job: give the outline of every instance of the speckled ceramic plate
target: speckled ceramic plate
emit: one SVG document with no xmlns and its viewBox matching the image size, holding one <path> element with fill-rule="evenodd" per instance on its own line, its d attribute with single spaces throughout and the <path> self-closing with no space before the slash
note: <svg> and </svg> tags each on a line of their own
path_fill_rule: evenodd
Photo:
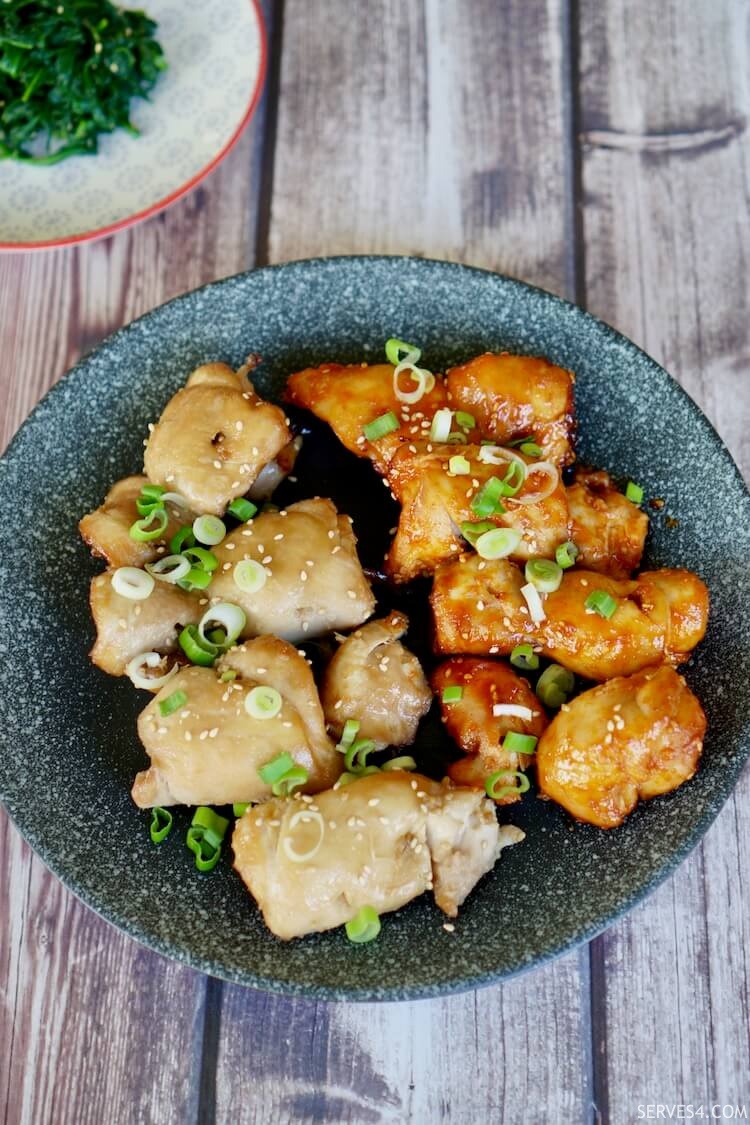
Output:
<svg viewBox="0 0 750 1125">
<path fill-rule="evenodd" d="M 256 987 L 321 998 L 386 999 L 435 995 L 500 980 L 561 953 L 605 928 L 670 873 L 702 836 L 735 782 L 750 747 L 750 648 L 742 606 L 747 603 L 750 548 L 750 498 L 724 446 L 697 408 L 662 369 L 623 337 L 570 304 L 513 280 L 454 264 L 398 258 L 342 258 L 295 263 L 238 276 L 179 298 L 120 331 L 74 368 L 40 405 L 11 444 L 0 473 L 7 531 L 2 557 L 2 655 L 0 795 L 19 828 L 46 863 L 82 900 L 132 937 L 195 968 Z M 109 679 L 87 662 L 93 634 L 87 603 L 88 579 L 99 569 L 77 537 L 76 522 L 119 477 L 140 468 L 145 427 L 195 365 L 216 358 L 238 365 L 252 349 L 265 357 L 257 375 L 262 393 L 277 397 L 287 374 L 308 363 L 381 358 L 383 342 L 392 334 L 420 343 L 428 365 L 437 370 L 489 348 L 540 354 L 576 371 L 580 457 L 643 483 L 648 496 L 665 498 L 665 508 L 652 516 L 646 564 L 688 565 L 708 582 L 713 600 L 708 634 L 686 670 L 708 713 L 709 732 L 699 773 L 675 794 L 640 806 L 620 830 L 605 832 L 573 823 L 562 810 L 533 796 L 503 815 L 528 833 L 475 889 L 450 934 L 442 928 L 444 918 L 426 896 L 385 919 L 378 942 L 355 947 L 338 931 L 286 944 L 270 936 L 226 857 L 212 875 L 200 876 L 183 841 L 189 813 L 177 811 L 177 829 L 159 849 L 148 840 L 148 816 L 131 805 L 128 788 L 145 761 L 134 723 L 146 697 L 125 680 Z M 283 502 L 307 494 L 329 495 L 354 518 L 365 564 L 378 563 L 395 516 L 386 492 L 369 468 L 344 451 L 323 426 L 314 425 L 298 466 L 298 483 L 284 486 Z M 420 733 L 416 756 L 439 770 L 445 748 L 439 723 L 429 716 Z M 424 600 L 413 594 L 404 603 L 413 619 L 409 642 L 428 661 Z"/>
<path fill-rule="evenodd" d="M 144 9 L 158 24 L 156 35 L 168 63 L 149 99 L 133 99 L 131 119 L 141 132 L 136 138 L 122 130 L 100 137 L 97 155 L 73 157 L 50 167 L 8 161 L 0 162 L 0 250 L 37 249 L 75 243 L 109 234 L 157 213 L 196 186 L 229 152 L 251 117 L 264 80 L 266 52 L 264 26 L 257 0 L 202 0 L 188 4 L 181 0 L 148 0 Z"/>
</svg>

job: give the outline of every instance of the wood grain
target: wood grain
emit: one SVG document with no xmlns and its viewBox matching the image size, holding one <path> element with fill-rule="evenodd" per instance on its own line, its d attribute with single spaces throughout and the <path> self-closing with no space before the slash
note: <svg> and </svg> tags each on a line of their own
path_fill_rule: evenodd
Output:
<svg viewBox="0 0 750 1125">
<path fill-rule="evenodd" d="M 117 932 L 74 899 L 32 854 L 0 809 L 0 1103 L 6 1124 L 79 1125 L 109 1119 L 119 1122 L 189 1122 L 199 1115 L 205 1012 L 206 979 L 151 954 Z M 182 291 L 246 267 L 251 262 L 257 180 L 248 171 L 261 136 L 255 127 L 204 186 L 160 216 L 116 237 L 78 249 L 0 257 L 0 291 L 3 295 L 2 341 L 6 378 L 0 379 L 0 410 L 6 440 L 45 391 L 79 355 L 123 323 Z"/>
<path fill-rule="evenodd" d="M 750 147 L 747 136 L 750 9 L 740 0 L 697 5 L 675 0 L 652 6 L 583 0 L 580 11 L 581 68 L 580 109 L 586 298 L 589 308 L 635 339 L 670 370 L 715 422 L 746 474 L 750 476 L 750 390 L 747 373 L 750 344 L 748 309 L 750 226 Z M 743 1103 L 750 1093 L 750 1031 L 748 1022 L 750 921 L 747 899 L 750 864 L 750 775 L 748 771 L 704 842 L 672 879 L 624 922 L 595 943 L 592 953 L 597 1079 L 602 1117 L 615 1122 L 635 1119 L 636 1103 Z"/>
<path fill-rule="evenodd" d="M 267 238 L 271 261 L 345 252 L 413 253 L 457 259 L 518 274 L 562 293 L 569 287 L 565 69 L 562 46 L 563 12 L 556 0 L 541 4 L 476 0 L 458 6 L 447 0 L 429 0 L 422 4 L 343 5 L 336 0 L 286 0 L 274 169 Z M 381 1006 L 316 1004 L 265 997 L 233 987 L 224 988 L 216 1076 L 217 1119 L 256 1122 L 377 1122 L 574 1121 L 584 1119 L 588 1105 L 588 957 L 575 955 L 509 985 L 440 1001 Z"/>
</svg>

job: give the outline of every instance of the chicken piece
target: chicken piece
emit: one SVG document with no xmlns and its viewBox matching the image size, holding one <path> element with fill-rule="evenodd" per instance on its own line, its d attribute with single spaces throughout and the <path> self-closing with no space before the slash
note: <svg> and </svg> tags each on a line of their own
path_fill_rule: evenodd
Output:
<svg viewBox="0 0 750 1125">
<path fill-rule="evenodd" d="M 289 377 L 284 396 L 287 401 L 307 409 L 329 425 L 346 448 L 358 456 L 370 458 L 379 473 L 384 474 L 393 455 L 403 443 L 413 441 L 415 436 L 428 432 L 436 410 L 446 405 L 447 399 L 443 381 L 437 377 L 434 388 L 412 407 L 396 398 L 393 386 L 394 367 L 389 364 L 371 365 L 353 365 L 325 364 L 320 367 L 303 370 Z M 398 429 L 371 443 L 364 435 L 363 426 L 392 411 L 400 424 Z M 411 387 L 407 374 L 402 373 L 403 387 L 407 392 Z"/>
<path fill-rule="evenodd" d="M 702 581 L 688 570 L 666 569 L 643 573 L 635 580 L 616 580 L 594 572 L 575 569 L 566 571 L 559 589 L 543 598 L 546 620 L 536 625 L 531 621 L 521 590 L 525 580 L 519 568 L 506 560 L 484 561 L 473 555 L 438 569 L 430 599 L 434 617 L 436 650 L 441 653 L 510 653 L 517 643 L 533 642 L 549 657 L 581 676 L 596 680 L 631 674 L 651 665 L 683 662 L 705 634 L 708 611 L 708 592 Z M 584 607 L 588 596 L 598 589 L 615 596 L 619 606 L 609 620 Z"/>
<path fill-rule="evenodd" d="M 342 758 L 327 735 L 316 687 L 308 664 L 292 645 L 273 637 L 259 637 L 229 651 L 214 668 L 184 667 L 167 683 L 139 716 L 138 731 L 152 766 L 137 775 L 132 792 L 134 802 L 142 808 L 180 804 L 209 805 L 263 801 L 271 796 L 271 787 L 262 781 L 257 770 L 285 751 L 309 773 L 301 792 L 314 793 L 331 785 L 342 771 Z M 282 696 L 282 708 L 274 718 L 254 719 L 243 705 L 248 691 L 260 684 L 275 688 Z M 165 717 L 159 703 L 181 689 L 188 698 L 183 707 Z M 223 680 L 221 676 L 233 670 L 239 675 L 234 680 Z"/>
<path fill-rule="evenodd" d="M 368 904 L 380 914 L 398 909 L 434 885 L 437 904 L 452 917 L 481 876 L 491 869 L 498 855 L 500 835 L 492 803 L 476 791 L 456 789 L 404 771 L 366 776 L 342 788 L 319 793 L 311 805 L 295 800 L 276 800 L 246 813 L 237 823 L 233 834 L 234 866 L 258 904 L 271 931 L 284 940 L 341 926 Z M 517 832 L 503 834 L 503 844 L 518 841 Z"/>
<path fill-rule="evenodd" d="M 495 771 L 504 770 L 512 771 L 525 770 L 534 758 L 503 749 L 502 742 L 506 734 L 511 731 L 540 737 L 547 725 L 547 719 L 539 700 L 527 681 L 516 674 L 508 664 L 496 660 L 471 657 L 454 657 L 439 665 L 431 674 L 431 684 L 440 702 L 443 722 L 449 735 L 468 756 L 448 766 L 448 775 L 457 784 L 484 789 L 486 779 Z M 502 704 L 519 706 L 527 709 L 532 717 L 494 716 L 493 707 Z M 442 702 L 443 689 L 453 684 L 463 688 L 461 699 L 454 702 Z M 498 799 L 497 804 L 511 804 L 521 799 L 519 793 L 506 795 Z"/>
<path fill-rule="evenodd" d="M 389 746 L 405 746 L 414 743 L 420 718 L 430 709 L 432 695 L 418 659 L 401 644 L 399 639 L 408 629 L 408 617 L 393 611 L 387 618 L 371 622 L 358 629 L 345 640 L 331 660 L 324 675 L 321 693 L 323 708 L 329 728 L 340 738 L 345 721 L 350 718 L 359 720 L 358 737 L 373 740 L 379 750 Z"/>
<path fill-rule="evenodd" d="M 90 653 L 91 661 L 108 674 L 115 676 L 124 675 L 129 661 L 143 652 L 155 651 L 168 654 L 176 649 L 180 627 L 198 623 L 204 610 L 196 597 L 171 584 L 157 581 L 150 595 L 144 600 L 134 601 L 115 592 L 111 582 L 112 572 L 108 571 L 93 578 L 90 589 L 90 605 L 97 632 L 97 639 Z"/>
<path fill-rule="evenodd" d="M 625 677 L 618 677 L 579 695 L 553 719 L 539 743 L 536 757 L 539 788 L 577 818 L 603 828 L 618 827 L 641 799 L 649 799 L 676 789 L 695 774 L 707 723 L 702 707 L 681 676 L 667 665 Z"/>
<path fill-rule="evenodd" d="M 248 491 L 265 466 L 275 458 L 292 438 L 283 410 L 261 399 L 256 393 L 245 369 L 235 372 L 224 363 L 210 363 L 197 368 L 189 377 L 185 386 L 171 398 L 150 435 L 144 454 L 144 468 L 150 480 L 181 493 L 197 512 L 221 515 L 230 502 Z"/>
<path fill-rule="evenodd" d="M 245 611 L 248 620 L 242 636 L 272 634 L 294 642 L 311 639 L 333 630 L 353 628 L 365 621 L 374 610 L 375 600 L 359 562 L 350 517 L 338 514 L 331 500 L 318 498 L 298 502 L 281 511 L 264 513 L 233 531 L 213 551 L 219 561 L 210 589 L 212 598 L 237 604 Z M 244 559 L 252 559 L 264 565 L 267 577 L 265 584 L 257 593 L 246 593 L 234 582 L 234 566 Z"/>
<path fill-rule="evenodd" d="M 527 434 L 542 447 L 544 458 L 562 466 L 574 461 L 572 442 L 575 428 L 573 390 L 575 377 L 572 372 L 556 366 L 545 359 L 518 355 L 485 353 L 460 366 L 451 369 L 445 374 L 449 406 L 473 414 L 482 435 L 503 444 Z"/>
<path fill-rule="evenodd" d="M 304 439 L 299 435 L 286 445 L 279 453 L 275 459 L 267 463 L 261 470 L 249 491 L 248 496 L 252 501 L 261 502 L 269 500 L 277 488 L 292 471 Z"/>
<path fill-rule="evenodd" d="M 163 535 L 158 540 L 139 542 L 130 537 L 129 530 L 133 523 L 142 518 L 135 507 L 143 485 L 150 483 L 144 475 L 126 477 L 113 485 L 101 506 L 83 517 L 79 523 L 80 534 L 95 556 L 104 558 L 111 567 L 131 566 L 140 567 L 164 554 L 169 540 L 183 523 L 192 522 L 195 514 L 168 502 L 165 506 L 169 520 Z"/>
<path fill-rule="evenodd" d="M 571 538 L 579 550 L 578 565 L 586 569 L 610 575 L 615 578 L 628 578 L 640 564 L 648 528 L 648 516 L 613 486 L 609 474 L 605 472 L 579 469 L 573 484 L 566 489 L 571 521 Z"/>
<path fill-rule="evenodd" d="M 394 581 L 401 583 L 433 573 L 439 564 L 456 557 L 465 545 L 459 528 L 463 522 L 477 523 L 482 518 L 471 510 L 472 501 L 491 478 L 503 479 L 509 467 L 478 461 L 481 445 L 438 445 L 420 442 L 408 444 L 395 454 L 387 475 L 391 490 L 402 506 L 398 527 L 386 559 L 386 571 Z M 526 480 L 516 497 L 502 497 L 502 505 L 507 510 L 489 519 L 495 525 L 514 528 L 523 535 L 511 558 L 521 560 L 536 556 L 554 556 L 555 547 L 569 538 L 569 512 L 564 487 L 559 480 L 550 495 L 536 503 L 524 503 L 523 498 L 541 491 L 548 478 L 535 474 L 533 461 L 522 458 L 528 464 Z M 458 454 L 469 462 L 469 474 L 453 475 L 449 472 L 450 458 Z"/>
</svg>

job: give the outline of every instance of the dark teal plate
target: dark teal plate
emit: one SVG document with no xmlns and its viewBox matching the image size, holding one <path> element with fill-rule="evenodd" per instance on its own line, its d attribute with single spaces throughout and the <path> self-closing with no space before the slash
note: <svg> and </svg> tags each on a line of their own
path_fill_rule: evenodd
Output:
<svg viewBox="0 0 750 1125">
<path fill-rule="evenodd" d="M 661 367 L 606 325 L 558 298 L 505 277 L 443 262 L 392 258 L 343 258 L 295 263 L 241 275 L 177 298 L 114 335 L 74 368 L 41 403 L 13 441 L 0 470 L 6 533 L 2 560 L 2 650 L 0 796 L 23 835 L 63 883 L 108 921 L 151 948 L 203 971 L 255 987 L 325 999 L 391 999 L 438 995 L 497 981 L 554 957 L 603 930 L 666 877 L 700 839 L 730 792 L 750 749 L 750 647 L 745 618 L 750 550 L 750 499 L 729 454 L 703 415 Z M 189 814 L 180 809 L 172 836 L 158 849 L 148 839 L 148 816 L 131 805 L 128 788 L 145 759 L 136 735 L 135 719 L 146 698 L 127 681 L 107 678 L 87 662 L 93 634 L 87 603 L 88 580 L 98 568 L 77 537 L 77 519 L 100 501 L 113 481 L 140 468 L 145 428 L 194 366 L 211 359 L 238 365 L 250 351 L 261 352 L 260 391 L 278 395 L 287 374 L 308 363 L 381 359 L 384 340 L 394 335 L 419 343 L 426 364 L 436 370 L 483 351 L 503 349 L 541 355 L 576 371 L 580 458 L 642 483 L 648 497 L 664 497 L 666 507 L 653 515 L 646 564 L 690 566 L 708 583 L 713 601 L 708 634 L 686 671 L 706 710 L 710 727 L 698 776 L 672 795 L 640 806 L 621 829 L 607 833 L 573 823 L 559 808 L 530 796 L 503 817 L 527 830 L 526 842 L 508 851 L 468 900 L 452 934 L 441 928 L 444 918 L 426 897 L 387 917 L 377 943 L 352 947 L 340 931 L 285 944 L 270 935 L 226 858 L 212 875 L 200 876 L 183 841 Z M 339 447 L 322 426 L 312 426 L 295 485 L 285 485 L 284 502 L 303 494 L 331 495 L 354 519 L 366 565 L 378 564 L 394 514 L 380 481 Z M 444 752 L 438 723 L 426 721 L 417 756 L 434 766 Z M 425 616 L 412 596 L 412 646 L 425 653 Z"/>
</svg>

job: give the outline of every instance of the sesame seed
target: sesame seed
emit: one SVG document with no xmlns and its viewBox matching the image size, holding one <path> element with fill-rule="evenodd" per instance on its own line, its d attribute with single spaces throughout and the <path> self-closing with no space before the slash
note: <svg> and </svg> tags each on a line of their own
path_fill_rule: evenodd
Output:
<svg viewBox="0 0 750 1125">
<path fill-rule="evenodd" d="M 235 422 L 235 427 L 237 431 L 242 431 L 243 427 L 243 421 L 239 420 Z"/>
<path fill-rule="evenodd" d="M 219 471 L 222 467 L 222 462 L 218 460 L 214 460 L 213 463 L 213 467 Z"/>
<path fill-rule="evenodd" d="M 185 731 L 184 734 L 185 741 L 191 742 L 190 741 L 192 740 L 192 736 L 190 731 Z"/>
<path fill-rule="evenodd" d="M 377 807 L 380 803 L 380 799 L 378 798 L 373 798 L 368 801 L 368 806 L 371 807 Z"/>
<path fill-rule="evenodd" d="M 236 549 L 236 544 L 234 543 L 229 542 L 224 544 L 225 549 L 230 551 Z"/>
<path fill-rule="evenodd" d="M 455 932 L 455 926 L 451 923 L 444 923 L 443 928 L 446 932 L 451 933 Z"/>
<path fill-rule="evenodd" d="M 328 826 L 331 830 L 335 830 L 337 828 L 337 824 L 335 821 L 331 820 L 328 822 Z"/>
<path fill-rule="evenodd" d="M 341 546 L 337 546 L 332 549 L 331 554 L 335 555 L 341 550 Z"/>
<path fill-rule="evenodd" d="M 300 570 L 300 579 L 303 583 L 307 580 L 308 576 L 306 571 L 302 570 L 301 572 Z"/>
<path fill-rule="evenodd" d="M 228 562 L 224 564 L 223 563 L 222 570 L 225 571 L 230 570 L 232 564 Z"/>
<path fill-rule="evenodd" d="M 280 541 L 284 539 L 284 534 L 282 533 L 278 533 L 278 534 L 274 536 L 274 541 Z"/>
</svg>

